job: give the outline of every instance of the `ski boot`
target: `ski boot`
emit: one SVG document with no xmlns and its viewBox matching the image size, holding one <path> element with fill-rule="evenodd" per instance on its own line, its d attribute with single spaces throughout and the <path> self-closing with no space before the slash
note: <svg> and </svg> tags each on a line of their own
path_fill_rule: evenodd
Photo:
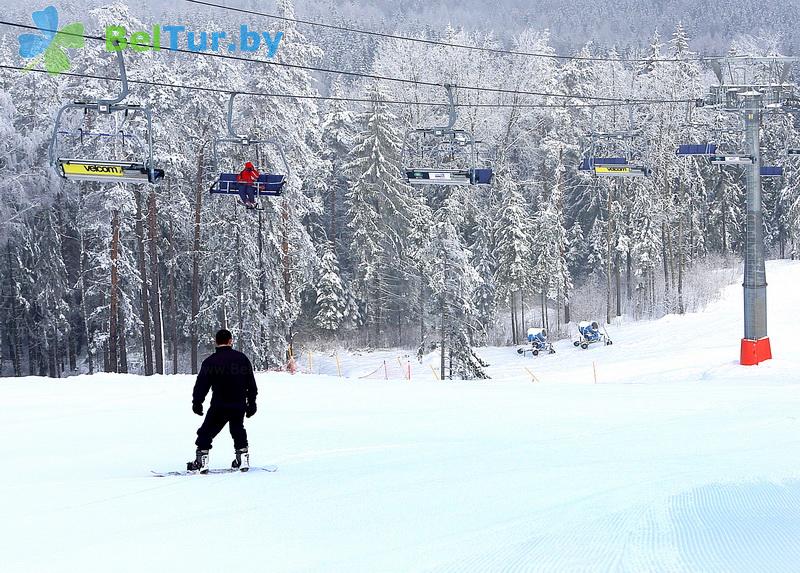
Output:
<svg viewBox="0 0 800 573">
<path fill-rule="evenodd" d="M 232 469 L 238 469 L 243 472 L 249 471 L 249 453 L 248 448 L 241 448 L 235 450 L 235 458 L 231 465 Z"/>
<path fill-rule="evenodd" d="M 196 449 L 196 460 L 187 463 L 187 471 L 199 471 L 200 474 L 207 474 L 209 470 L 209 450 L 203 449 Z"/>
</svg>

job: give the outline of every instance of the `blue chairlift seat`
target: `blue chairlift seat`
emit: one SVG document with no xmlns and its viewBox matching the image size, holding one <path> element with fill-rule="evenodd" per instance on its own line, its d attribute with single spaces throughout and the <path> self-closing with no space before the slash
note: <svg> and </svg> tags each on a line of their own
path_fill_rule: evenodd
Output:
<svg viewBox="0 0 800 573">
<path fill-rule="evenodd" d="M 284 185 L 286 181 L 286 176 L 279 174 L 272 174 L 262 173 L 256 181 L 250 185 L 255 188 L 258 196 L 280 196 Z M 212 186 L 210 190 L 212 194 L 229 194 L 238 195 L 241 189 L 245 184 L 238 182 L 236 173 L 221 173 L 217 182 Z"/>
<path fill-rule="evenodd" d="M 711 143 L 707 143 L 703 144 L 681 144 L 676 151 L 677 156 L 691 156 L 693 155 L 708 156 L 717 154 L 718 145 Z"/>
<path fill-rule="evenodd" d="M 493 177 L 493 172 L 491 168 L 477 168 L 472 171 L 472 184 L 475 185 L 486 186 L 491 185 Z"/>
<path fill-rule="evenodd" d="M 779 177 L 783 176 L 783 167 L 779 166 L 762 166 L 760 174 L 763 177 Z"/>
</svg>

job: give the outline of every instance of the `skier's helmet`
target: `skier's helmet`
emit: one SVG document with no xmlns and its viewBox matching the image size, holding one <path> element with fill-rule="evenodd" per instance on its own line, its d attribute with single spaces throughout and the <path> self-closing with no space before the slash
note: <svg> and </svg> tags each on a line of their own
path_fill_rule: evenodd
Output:
<svg viewBox="0 0 800 573">
<path fill-rule="evenodd" d="M 593 321 L 591 325 L 592 328 L 596 330 L 599 328 L 598 323 L 595 321 Z"/>
<path fill-rule="evenodd" d="M 548 336 L 547 335 L 546 330 L 544 329 L 541 330 L 541 335 L 544 337 Z"/>
</svg>

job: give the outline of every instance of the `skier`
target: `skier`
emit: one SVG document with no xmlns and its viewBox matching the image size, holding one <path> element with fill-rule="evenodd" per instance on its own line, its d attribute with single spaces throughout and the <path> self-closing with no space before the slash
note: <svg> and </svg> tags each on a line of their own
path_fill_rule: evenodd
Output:
<svg viewBox="0 0 800 573">
<path fill-rule="evenodd" d="M 249 455 L 247 434 L 243 424 L 244 417 L 251 418 L 257 411 L 256 403 L 257 389 L 251 363 L 244 354 L 232 348 L 232 335 L 228 330 L 222 329 L 217 332 L 215 337 L 216 347 L 215 353 L 206 358 L 203 362 L 194 387 L 192 409 L 195 414 L 203 416 L 203 403 L 210 389 L 212 393 L 211 403 L 203 423 L 197 431 L 196 449 L 196 460 L 187 464 L 188 470 L 198 470 L 202 473 L 208 473 L 208 459 L 213 440 L 227 423 L 234 442 L 235 456 L 232 466 L 246 472 L 249 468 Z"/>
<path fill-rule="evenodd" d="M 581 335 L 589 342 L 595 342 L 600 339 L 599 324 L 595 321 L 590 322 L 588 321 L 583 321 L 579 323 L 578 328 Z"/>
<path fill-rule="evenodd" d="M 260 174 L 251 162 L 247 161 L 244 168 L 237 176 L 237 181 L 239 184 L 239 195 L 244 205 L 249 209 L 256 209 L 256 204 L 255 200 L 257 192 L 256 188 L 254 184 L 258 179 Z"/>
</svg>

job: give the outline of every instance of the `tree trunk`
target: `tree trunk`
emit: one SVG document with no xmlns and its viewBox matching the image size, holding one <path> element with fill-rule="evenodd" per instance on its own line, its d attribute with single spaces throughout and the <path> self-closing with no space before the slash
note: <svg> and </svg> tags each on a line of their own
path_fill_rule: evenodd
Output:
<svg viewBox="0 0 800 573">
<path fill-rule="evenodd" d="M 77 333 L 73 336 L 69 337 L 67 350 L 68 354 L 68 358 L 69 370 L 73 373 L 77 371 L 77 356 L 78 348 L 76 339 L 77 337 Z"/>
<path fill-rule="evenodd" d="M 722 244 L 722 255 L 726 257 L 728 248 L 727 245 L 727 203 L 725 198 L 722 203 L 722 218 L 721 222 Z"/>
<path fill-rule="evenodd" d="M 236 311 L 237 315 L 236 319 L 237 323 L 237 334 L 241 339 L 243 331 L 243 289 L 244 291 L 243 282 L 242 262 L 240 256 L 236 256 Z M 236 226 L 235 242 L 237 254 L 242 252 L 241 243 L 241 235 L 239 227 Z"/>
<path fill-rule="evenodd" d="M 667 250 L 667 237 L 666 222 L 662 222 L 661 234 L 662 238 L 661 244 L 665 286 L 665 304 L 668 303 L 669 298 L 670 284 L 669 261 Z"/>
<path fill-rule="evenodd" d="M 374 337 L 375 335 L 374 346 L 382 346 L 382 340 L 383 305 L 382 290 L 382 286 L 377 272 L 374 279 L 373 291 L 374 309 L 373 313 L 375 330 Z"/>
<path fill-rule="evenodd" d="M 673 232 L 671 228 L 667 232 L 667 242 L 668 258 L 670 271 L 670 275 L 672 280 L 671 289 L 673 290 L 677 287 L 676 281 L 677 275 L 675 267 L 675 257 L 673 239 Z"/>
<path fill-rule="evenodd" d="M 547 295 L 546 295 L 548 288 L 547 284 L 545 284 L 542 289 L 541 296 L 541 304 L 542 324 L 542 328 L 543 328 L 549 331 L 549 319 L 547 309 Z M 524 332 L 521 332 L 522 336 L 524 337 Z"/>
<path fill-rule="evenodd" d="M 119 367 L 118 371 L 121 373 L 128 373 L 127 349 L 126 340 L 126 333 L 124 313 L 120 305 L 119 310 L 118 324 L 119 340 L 118 344 L 119 362 Z"/>
<path fill-rule="evenodd" d="M 396 318 L 397 334 L 397 345 L 400 346 L 402 345 L 402 311 L 399 304 L 397 306 Z"/>
<path fill-rule="evenodd" d="M 84 326 L 87 343 L 87 362 L 89 374 L 93 374 L 95 369 L 96 346 L 94 340 L 94 329 L 89 320 L 88 308 L 86 298 L 86 274 L 88 271 L 88 255 L 83 231 L 81 229 L 80 234 L 80 277 L 79 282 L 81 311 L 83 315 Z"/>
<path fill-rule="evenodd" d="M 8 343 L 14 376 L 19 377 L 22 375 L 21 368 L 21 349 L 19 340 L 17 323 L 20 315 L 19 311 L 15 285 L 16 281 L 13 271 L 12 251 L 10 242 L 7 242 L 7 267 L 9 275 L 9 295 L 10 293 L 9 314 L 7 321 Z"/>
<path fill-rule="evenodd" d="M 606 279 L 606 323 L 611 323 L 612 317 L 612 286 L 611 282 L 612 278 L 612 225 L 611 218 L 613 197 L 612 199 L 612 185 L 609 184 L 607 198 L 607 228 Z"/>
<path fill-rule="evenodd" d="M 28 375 L 32 376 L 36 376 L 36 365 L 37 361 L 36 352 L 36 348 L 32 334 L 29 328 L 26 334 L 28 363 Z"/>
<path fill-rule="evenodd" d="M 511 326 L 511 334 L 512 344 L 517 344 L 517 335 L 516 314 L 516 310 L 515 297 L 516 291 L 512 291 L 510 295 Z"/>
<path fill-rule="evenodd" d="M 48 375 L 51 378 L 58 378 L 57 365 L 57 333 L 53 325 L 53 333 L 48 333 L 47 338 L 46 350 L 47 354 L 46 359 L 47 359 Z"/>
<path fill-rule="evenodd" d="M 192 374 L 197 374 L 198 370 L 198 326 L 200 278 L 201 220 L 201 212 L 204 187 L 203 181 L 204 171 L 204 157 L 205 147 L 201 147 L 198 155 L 197 174 L 195 193 L 194 228 L 191 291 L 191 331 L 190 335 L 191 355 L 191 368 Z"/>
<path fill-rule="evenodd" d="M 443 275 L 441 298 L 441 321 L 440 344 L 440 379 L 445 381 L 446 375 L 446 365 L 445 361 L 447 342 L 447 325 L 448 321 L 447 312 L 447 297 L 448 259 L 446 250 L 443 250 Z"/>
<path fill-rule="evenodd" d="M 633 284 L 632 261 L 632 257 L 631 252 L 629 247 L 626 253 L 626 300 L 630 303 L 633 298 Z"/>
<path fill-rule="evenodd" d="M 267 301 L 267 272 L 265 263 L 263 218 L 261 210 L 258 213 L 258 255 L 260 296 L 259 307 L 260 313 L 263 318 L 266 315 Z M 266 346 L 267 338 L 267 334 L 263 320 L 260 323 L 260 333 L 259 342 L 257 346 L 259 354 L 259 364 L 256 366 L 266 368 L 269 366 L 268 361 L 269 352 Z"/>
<path fill-rule="evenodd" d="M 149 306 L 148 281 L 146 265 L 145 240 L 143 224 L 144 213 L 143 212 L 141 191 L 134 189 L 134 194 L 136 209 L 135 231 L 137 242 L 137 255 L 138 269 L 141 280 L 141 290 L 140 297 L 142 329 L 143 363 L 144 376 L 153 375 L 153 364 L 152 341 Z"/>
<path fill-rule="evenodd" d="M 153 322 L 155 371 L 159 374 L 164 374 L 164 357 L 163 350 L 164 344 L 160 279 L 158 248 L 157 207 L 155 188 L 151 187 L 148 199 L 148 235 L 150 262 L 151 269 L 150 274 L 150 286 L 151 311 Z"/>
<path fill-rule="evenodd" d="M 284 291 L 285 302 L 287 309 L 291 306 L 291 286 L 289 242 L 289 208 L 288 199 L 284 197 L 282 208 L 282 214 L 283 228 L 281 249 L 282 253 Z M 291 325 L 287 323 L 287 341 L 289 348 L 290 355 L 294 356 L 292 340 L 293 339 Z"/>
<path fill-rule="evenodd" d="M 420 264 L 419 271 L 419 286 L 418 309 L 419 315 L 420 341 L 420 345 L 423 349 L 423 354 L 425 350 L 424 346 L 425 340 L 425 318 L 424 313 L 425 305 L 424 292 L 425 292 L 423 279 L 424 275 L 424 270 Z"/>
<path fill-rule="evenodd" d="M 109 312 L 109 371 L 114 372 L 118 372 L 118 343 L 119 337 L 117 320 L 118 322 L 119 273 L 118 266 L 120 227 L 119 212 L 115 209 L 112 213 L 112 236 L 110 249 L 111 269 L 110 303 Z"/>
<path fill-rule="evenodd" d="M 337 180 L 335 177 L 331 186 L 330 195 L 330 209 L 331 213 L 330 228 L 330 235 L 329 240 L 331 243 L 331 247 L 335 255 L 337 255 L 337 239 L 336 235 L 337 231 L 336 218 L 337 217 L 336 210 L 337 188 L 336 184 Z M 335 167 L 333 173 L 338 171 Z"/>
<path fill-rule="evenodd" d="M 678 221 L 678 283 L 677 287 L 678 303 L 678 314 L 684 314 L 685 312 L 683 297 L 683 283 L 684 261 L 684 250 L 683 227 L 683 217 L 681 216 Z"/>
<path fill-rule="evenodd" d="M 171 317 L 172 365 L 172 374 L 178 374 L 178 348 L 179 344 L 178 313 L 176 298 L 176 268 L 177 264 L 174 243 L 174 224 L 170 221 L 169 253 L 170 267 L 169 274 L 168 301 Z"/>
<path fill-rule="evenodd" d="M 621 273 L 619 256 L 619 252 L 615 250 L 614 259 L 615 288 L 616 292 L 616 315 L 621 317 L 622 313 L 621 302 L 622 301 L 621 286 Z"/>
</svg>

